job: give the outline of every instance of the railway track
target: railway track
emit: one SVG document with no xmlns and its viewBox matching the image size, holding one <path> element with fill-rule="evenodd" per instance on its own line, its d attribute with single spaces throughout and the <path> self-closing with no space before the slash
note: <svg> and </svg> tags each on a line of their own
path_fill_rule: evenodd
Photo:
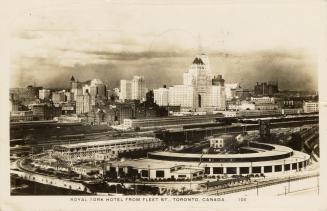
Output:
<svg viewBox="0 0 327 211">
<path fill-rule="evenodd" d="M 218 188 L 201 193 L 201 194 L 210 195 L 225 195 L 237 192 L 240 192 L 249 190 L 253 189 L 266 187 L 283 183 L 306 179 L 308 178 L 315 177 L 319 176 L 319 174 L 312 174 L 310 175 L 305 175 L 292 177 L 286 178 L 281 178 L 273 179 L 266 181 L 256 182 L 254 181 L 249 184 L 230 187 L 222 189 L 218 189 Z"/>
</svg>

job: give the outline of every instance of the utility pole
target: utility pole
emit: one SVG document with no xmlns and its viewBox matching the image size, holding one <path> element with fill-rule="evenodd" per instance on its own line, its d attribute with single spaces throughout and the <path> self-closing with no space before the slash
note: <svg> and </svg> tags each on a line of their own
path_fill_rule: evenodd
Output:
<svg viewBox="0 0 327 211">
<path fill-rule="evenodd" d="M 257 197 L 259 194 L 259 188 L 258 184 L 259 182 L 257 180 Z"/>
</svg>

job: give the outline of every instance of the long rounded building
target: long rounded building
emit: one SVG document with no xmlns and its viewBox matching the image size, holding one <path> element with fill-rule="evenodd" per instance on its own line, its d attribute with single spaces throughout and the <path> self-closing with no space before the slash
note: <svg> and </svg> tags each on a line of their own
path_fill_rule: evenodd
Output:
<svg viewBox="0 0 327 211">
<path fill-rule="evenodd" d="M 148 153 L 148 158 L 136 160 L 127 160 L 123 162 L 117 162 L 111 163 L 107 170 L 113 170 L 120 172 L 131 173 L 128 171 L 131 171 L 139 173 L 141 177 L 150 179 L 171 178 L 177 179 L 180 178 L 192 178 L 201 177 L 205 175 L 217 175 L 224 176 L 258 174 L 270 175 L 272 174 L 299 171 L 306 167 L 310 161 L 310 156 L 305 153 L 297 151 L 285 146 L 254 142 L 250 142 L 248 146 L 242 149 L 247 153 L 229 154 L 216 153 L 212 154 L 181 153 L 168 151 L 152 152 Z"/>
</svg>

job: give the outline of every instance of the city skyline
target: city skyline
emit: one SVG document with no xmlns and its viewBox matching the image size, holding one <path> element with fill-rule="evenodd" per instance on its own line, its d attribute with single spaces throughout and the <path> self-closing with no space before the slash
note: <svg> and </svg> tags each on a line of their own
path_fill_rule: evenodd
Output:
<svg viewBox="0 0 327 211">
<path fill-rule="evenodd" d="M 316 65 L 307 57 L 304 52 L 300 53 L 297 51 L 289 54 L 285 52 L 262 51 L 258 52 L 240 54 L 222 53 L 216 53 L 213 59 L 209 56 L 210 61 L 214 75 L 222 74 L 228 83 L 239 83 L 243 88 L 252 89 L 256 82 L 278 81 L 281 89 L 282 90 L 312 91 L 317 90 L 317 71 L 311 71 L 308 69 L 316 69 Z M 177 58 L 181 61 L 174 58 L 169 61 L 169 66 L 176 66 L 176 68 L 169 68 L 165 70 L 167 72 L 151 72 L 151 70 L 129 71 L 124 68 L 112 70 L 106 70 L 103 64 L 94 65 L 93 69 L 88 69 L 88 66 L 68 68 L 70 71 L 58 75 L 53 78 L 43 79 L 38 79 L 36 75 L 26 76 L 26 73 L 21 73 L 16 79 L 23 81 L 21 84 L 11 83 L 11 87 L 25 87 L 29 85 L 36 85 L 54 89 L 69 88 L 69 79 L 72 75 L 80 81 L 85 81 L 100 77 L 104 82 L 111 89 L 118 87 L 120 81 L 131 77 L 135 75 L 145 76 L 145 80 L 148 88 L 152 89 L 159 88 L 163 85 L 171 86 L 175 84 L 182 84 L 182 78 L 177 75 L 181 75 L 186 72 L 196 54 L 186 56 Z M 217 66 L 225 67 L 221 71 L 217 71 Z M 148 64 L 144 63 L 145 66 L 153 66 L 153 61 Z M 158 65 L 159 69 L 166 68 Z M 301 88 L 297 84 L 302 84 Z"/>
<path fill-rule="evenodd" d="M 144 75 L 149 88 L 159 88 L 158 84 L 165 84 L 169 85 L 181 83 L 180 75 L 187 70 L 200 46 L 209 56 L 214 74 L 221 74 L 230 82 L 240 82 L 244 87 L 249 88 L 257 81 L 279 80 L 281 89 L 299 89 L 298 84 L 306 84 L 301 89 L 317 89 L 317 69 L 316 58 L 319 47 L 321 17 L 310 15 L 320 10 L 319 5 L 313 4 L 307 5 L 303 4 L 282 6 L 276 4 L 242 5 L 228 5 L 222 4 L 206 5 L 192 4 L 183 9 L 185 5 L 176 3 L 173 7 L 166 7 L 163 3 L 139 5 L 131 5 L 122 7 L 114 1 L 92 3 L 85 7 L 72 7 L 66 3 L 57 5 L 53 7 L 45 2 L 47 12 L 34 7 L 20 9 L 18 15 L 24 17 L 14 22 L 12 33 L 13 37 L 12 41 L 20 44 L 13 47 L 11 61 L 11 87 L 23 87 L 34 82 L 39 85 L 51 88 L 59 87 L 67 87 L 69 78 L 74 74 L 80 81 L 95 78 L 101 78 L 105 83 L 109 83 L 111 88 L 118 87 L 121 79 L 128 78 L 133 75 Z M 96 13 L 91 17 L 83 15 L 89 9 Z M 179 13 L 180 19 L 171 18 Z M 291 10 L 294 16 L 288 16 Z M 235 12 L 238 16 L 230 16 Z M 248 75 L 250 80 L 245 80 Z"/>
<path fill-rule="evenodd" d="M 325 12 L 322 3 L 288 0 L 261 1 L 217 0 L 176 0 L 98 0 L 82 2 L 78 0 L 60 0 L 53 2 L 42 0 L 29 0 L 28 5 L 14 4 L 10 17 L 10 59 L 8 107 L 7 140 L 8 149 L 4 148 L 7 154 L 8 167 L 6 173 L 9 177 L 7 186 L 14 206 L 19 196 L 70 196 L 69 202 L 85 201 L 102 202 L 117 199 L 123 203 L 152 201 L 156 199 L 162 203 L 181 202 L 209 202 L 211 207 L 218 207 L 217 202 L 236 200 L 244 204 L 248 197 L 274 197 L 290 199 L 297 195 L 321 198 L 321 156 L 323 152 L 320 140 L 322 134 L 320 128 L 324 96 L 318 88 L 318 74 L 322 69 L 325 36 Z M 41 204 L 32 204 L 38 209 L 42 209 Z M 281 209 L 284 203 L 277 203 Z M 108 204 L 112 209 L 117 205 Z"/>
</svg>

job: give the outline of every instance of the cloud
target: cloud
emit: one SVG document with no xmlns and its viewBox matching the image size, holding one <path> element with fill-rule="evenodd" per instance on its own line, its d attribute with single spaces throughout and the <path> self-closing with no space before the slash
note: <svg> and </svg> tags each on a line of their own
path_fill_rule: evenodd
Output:
<svg viewBox="0 0 327 211">
<path fill-rule="evenodd" d="M 185 50 L 181 51 L 172 51 L 162 52 L 154 51 L 134 52 L 120 52 L 100 51 L 84 51 L 83 53 L 91 55 L 96 55 L 101 57 L 104 58 L 115 60 L 124 60 L 122 61 L 129 60 L 149 59 L 168 58 L 172 58 L 187 57 L 192 55 L 193 54 L 194 56 L 194 52 Z"/>
<path fill-rule="evenodd" d="M 41 85 L 53 87 L 58 86 L 66 86 L 66 79 L 73 74 L 81 80 L 100 77 L 106 80 L 113 86 L 117 86 L 118 81 L 123 78 L 130 78 L 135 74 L 141 74 L 145 76 L 150 87 L 156 87 L 161 84 L 166 83 L 170 85 L 182 83 L 182 73 L 187 71 L 196 53 L 200 43 L 209 55 L 212 68 L 215 74 L 223 74 L 227 81 L 239 81 L 243 86 L 251 88 L 256 81 L 262 81 L 278 79 L 282 88 L 317 88 L 317 69 L 314 58 L 306 52 L 316 52 L 321 43 L 323 13 L 319 4 L 252 4 L 195 4 L 181 5 L 177 3 L 173 5 L 162 4 L 122 5 L 115 3 L 103 1 L 77 5 L 69 1 L 63 1 L 59 4 L 40 1 L 43 3 L 31 4 L 26 8 L 21 7 L 13 25 L 12 70 L 12 86 L 25 86 L 34 80 Z M 201 42 L 197 39 L 201 34 Z"/>
<path fill-rule="evenodd" d="M 148 87 L 153 88 L 161 87 L 164 84 L 170 85 L 181 84 L 183 72 L 187 71 L 195 55 L 196 54 L 183 54 L 179 52 L 141 52 L 137 53 L 127 52 L 116 53 L 104 51 L 75 52 L 73 55 L 81 54 L 76 58 L 79 60 L 85 55 L 89 56 L 88 60 L 94 57 L 94 61 L 90 62 L 71 62 L 75 59 L 68 55 L 72 52 L 68 50 L 63 50 L 59 55 L 63 58 L 69 58 L 69 63 L 75 65 L 67 65 L 63 59 L 60 63 L 57 59 L 28 57 L 22 57 L 13 61 L 16 81 L 15 85 L 25 86 L 32 82 L 31 78 L 38 84 L 49 87 L 67 87 L 70 76 L 73 75 L 80 81 L 87 80 L 94 78 L 99 78 L 106 82 L 111 88 L 118 87 L 120 79 L 130 79 L 134 75 L 144 75 Z M 299 50 L 271 50 L 248 52 L 242 53 L 229 51 L 227 57 L 225 52 L 215 52 L 209 53 L 211 68 L 214 74 L 222 74 L 227 82 L 240 82 L 243 87 L 248 88 L 252 88 L 257 81 L 279 80 L 279 84 L 282 89 L 317 89 L 317 68 L 313 59 L 303 51 Z M 103 62 L 98 62 L 100 57 Z"/>
<path fill-rule="evenodd" d="M 23 31 L 18 31 L 14 32 L 12 36 L 17 38 L 30 40 L 33 39 L 38 39 L 42 38 L 42 37 L 41 33 L 36 32 L 27 30 L 21 30 Z"/>
</svg>

